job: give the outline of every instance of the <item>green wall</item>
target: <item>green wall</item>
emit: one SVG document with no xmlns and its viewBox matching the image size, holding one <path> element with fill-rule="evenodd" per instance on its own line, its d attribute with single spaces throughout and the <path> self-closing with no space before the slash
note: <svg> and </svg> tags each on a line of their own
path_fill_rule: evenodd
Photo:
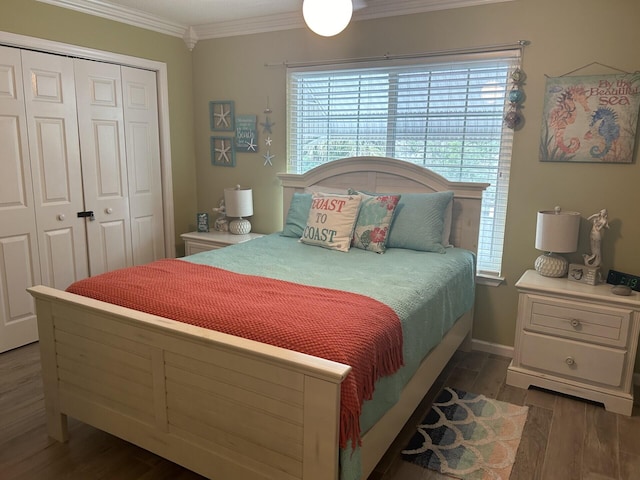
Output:
<svg viewBox="0 0 640 480">
<path fill-rule="evenodd" d="M 478 286 L 474 338 L 497 344 L 513 346 L 517 305 L 515 282 L 540 253 L 534 247 L 536 211 L 559 205 L 587 216 L 608 207 L 611 228 L 604 234 L 603 267 L 640 274 L 640 255 L 637 249 L 640 227 L 637 205 L 640 201 L 640 165 L 637 152 L 633 163 L 624 165 L 539 163 L 538 153 L 545 76 L 559 76 L 595 61 L 628 71 L 640 70 L 640 59 L 631 46 L 640 44 L 640 3 L 635 0 L 522 0 L 384 19 L 354 22 L 337 38 L 321 38 L 304 29 L 199 41 L 190 53 L 182 40 L 29 0 L 1 0 L 0 30 L 156 60 L 168 64 L 176 235 L 194 228 L 195 213 L 216 207 L 224 188 L 240 184 L 254 188 L 253 231 L 268 233 L 281 229 L 281 190 L 275 174 L 286 170 L 286 70 L 282 67 L 265 67 L 265 63 L 308 61 L 426 52 L 514 42 L 523 38 L 532 42 L 524 51 L 523 69 L 527 75 L 524 107 L 525 125 L 515 134 L 504 260 L 505 283 L 499 287 Z M 260 154 L 238 153 L 236 168 L 211 167 L 209 145 L 210 136 L 208 104 L 212 100 L 234 100 L 236 114 L 255 114 L 263 121 L 268 96 L 272 111 L 274 166 L 263 166 L 264 137 L 260 138 Z M 580 251 L 569 258 L 579 263 L 581 252 L 588 252 L 588 222 L 582 221 Z M 580 73 L 611 73 L 608 69 L 592 67 Z"/>
<path fill-rule="evenodd" d="M 183 255 L 183 246 L 178 235 L 189 230 L 192 226 L 197 204 L 195 188 L 196 169 L 194 147 L 194 128 L 192 73 L 192 55 L 182 39 L 142 29 L 30 0 L 2 0 L 0 4 L 0 30 L 17 34 L 39 38 L 158 61 L 167 64 L 171 136 L 171 147 L 176 239 L 178 255 Z"/>
<path fill-rule="evenodd" d="M 517 295 L 514 284 L 540 253 L 534 247 L 536 211 L 557 206 L 581 212 L 584 218 L 604 208 L 608 208 L 611 228 L 606 232 L 603 245 L 604 271 L 614 268 L 640 275 L 640 257 L 637 240 L 640 236 L 640 220 L 637 206 L 640 202 L 640 165 L 637 158 L 629 165 L 539 163 L 538 154 L 545 76 L 558 76 L 595 61 L 629 71 L 640 69 L 640 58 L 630 46 L 640 44 L 640 30 L 636 27 L 640 14 L 640 3 L 635 0 L 517 0 L 510 2 L 353 23 L 336 38 L 322 38 L 302 29 L 254 35 L 200 41 L 193 50 L 198 207 L 202 212 L 215 206 L 224 188 L 240 183 L 254 188 L 255 202 L 253 223 L 254 231 L 273 232 L 281 227 L 280 190 L 274 173 L 286 170 L 286 70 L 282 67 L 265 67 L 265 63 L 307 61 L 415 53 L 509 43 L 524 39 L 532 43 L 524 50 L 523 69 L 527 75 L 523 113 L 526 120 L 523 128 L 515 133 L 504 259 L 504 284 L 499 287 L 478 286 L 474 339 L 511 346 L 514 342 Z M 238 153 L 236 168 L 210 166 L 208 106 L 209 100 L 234 100 L 236 113 L 262 115 L 268 96 L 272 110 L 274 167 L 266 167 L 260 154 Z M 589 251 L 588 240 L 589 224 L 584 220 L 581 229 L 580 251 L 569 258 L 580 263 L 580 253 Z M 611 69 L 591 69 L 584 74 L 612 73 Z"/>
</svg>

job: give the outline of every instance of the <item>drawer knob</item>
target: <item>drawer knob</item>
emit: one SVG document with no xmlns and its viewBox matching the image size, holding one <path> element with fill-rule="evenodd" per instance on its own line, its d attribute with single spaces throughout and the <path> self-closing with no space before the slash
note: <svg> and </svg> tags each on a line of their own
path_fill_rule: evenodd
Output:
<svg viewBox="0 0 640 480">
<path fill-rule="evenodd" d="M 576 328 L 580 326 L 580 321 L 576 319 L 572 319 L 571 322 L 570 321 L 572 327 Z"/>
<path fill-rule="evenodd" d="M 575 361 L 573 357 L 569 356 L 565 359 L 565 363 L 570 366 L 573 366 L 575 363 Z"/>
</svg>

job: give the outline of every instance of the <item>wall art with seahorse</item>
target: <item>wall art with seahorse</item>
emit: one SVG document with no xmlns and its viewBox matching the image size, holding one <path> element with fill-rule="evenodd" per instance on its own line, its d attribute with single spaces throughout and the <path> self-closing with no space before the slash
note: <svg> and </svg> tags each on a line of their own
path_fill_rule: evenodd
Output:
<svg viewBox="0 0 640 480">
<path fill-rule="evenodd" d="M 633 159 L 640 102 L 640 72 L 625 74 L 577 76 L 567 76 L 548 78 L 546 82 L 539 157 L 541 161 L 552 162 L 588 162 L 631 163 Z"/>
</svg>

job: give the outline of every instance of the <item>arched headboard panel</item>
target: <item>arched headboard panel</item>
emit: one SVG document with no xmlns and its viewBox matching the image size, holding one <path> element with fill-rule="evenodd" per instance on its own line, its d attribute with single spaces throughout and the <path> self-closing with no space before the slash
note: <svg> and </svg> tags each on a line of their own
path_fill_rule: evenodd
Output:
<svg viewBox="0 0 640 480">
<path fill-rule="evenodd" d="M 456 246 L 477 252 L 482 197 L 482 193 L 490 185 L 485 183 L 453 182 L 426 168 L 401 160 L 384 157 L 367 157 L 345 158 L 322 165 L 303 174 L 278 173 L 278 178 L 282 181 L 283 191 L 283 218 L 286 218 L 294 192 L 303 192 L 306 188 L 315 186 L 345 189 L 350 188 L 378 193 L 429 193 L 443 191 L 454 191 L 454 197 L 451 242 Z"/>
</svg>

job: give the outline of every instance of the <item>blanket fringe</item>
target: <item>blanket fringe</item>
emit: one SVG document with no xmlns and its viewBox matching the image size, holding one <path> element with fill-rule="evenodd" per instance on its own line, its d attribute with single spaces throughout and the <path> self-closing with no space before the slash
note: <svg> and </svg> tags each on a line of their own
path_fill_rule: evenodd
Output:
<svg viewBox="0 0 640 480">
<path fill-rule="evenodd" d="M 367 380 L 363 385 L 363 396 L 364 400 L 372 400 L 375 388 L 375 384 L 378 379 L 382 377 L 391 375 L 404 365 L 402 346 L 402 339 L 400 339 L 400 345 L 396 348 L 387 350 L 379 359 L 377 366 Z M 360 422 L 360 416 L 362 409 L 362 403 L 353 409 L 347 408 L 341 408 L 340 429 L 340 448 L 346 448 L 350 438 L 351 446 L 353 450 L 362 444 Z M 348 388 L 346 379 L 341 388 Z"/>
</svg>

